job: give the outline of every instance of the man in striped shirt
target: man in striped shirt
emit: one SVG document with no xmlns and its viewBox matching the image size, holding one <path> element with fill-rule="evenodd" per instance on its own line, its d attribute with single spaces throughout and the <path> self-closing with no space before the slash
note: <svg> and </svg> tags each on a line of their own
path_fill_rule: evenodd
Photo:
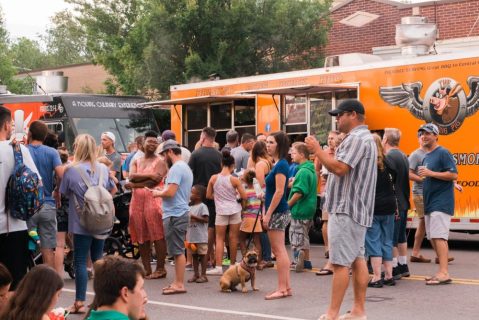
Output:
<svg viewBox="0 0 479 320">
<path fill-rule="evenodd" d="M 361 101 L 349 99 L 340 103 L 336 109 L 328 112 L 336 118 L 338 130 L 347 135 L 339 147 L 334 158 L 329 157 L 319 144 L 315 137 L 311 136 L 305 139 L 308 147 L 330 173 L 327 183 L 325 196 L 326 200 L 324 209 L 330 213 L 328 227 L 330 254 L 330 261 L 333 265 L 333 280 L 331 300 L 327 313 L 321 316 L 320 320 L 336 320 L 349 282 L 349 267 L 353 268 L 354 304 L 351 312 L 341 316 L 339 319 L 366 319 L 364 306 L 367 286 L 369 276 L 364 255 L 364 245 L 366 230 L 372 225 L 376 181 L 377 175 L 377 148 L 367 127 L 364 123 L 365 117 L 365 111 Z"/>
</svg>

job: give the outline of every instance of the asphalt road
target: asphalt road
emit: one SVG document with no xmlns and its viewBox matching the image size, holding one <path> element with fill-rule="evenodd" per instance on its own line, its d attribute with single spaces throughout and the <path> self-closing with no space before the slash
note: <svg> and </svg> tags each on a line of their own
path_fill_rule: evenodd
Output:
<svg viewBox="0 0 479 320">
<path fill-rule="evenodd" d="M 329 300 L 331 285 L 331 276 L 320 277 L 310 272 L 299 274 L 292 272 L 292 286 L 294 293 L 293 297 L 272 301 L 265 301 L 264 296 L 275 289 L 276 273 L 273 268 L 257 272 L 257 281 L 260 291 L 245 294 L 238 292 L 222 294 L 219 290 L 219 277 L 210 276 L 207 284 L 186 284 L 188 293 L 183 295 L 163 296 L 160 290 L 171 281 L 172 267 L 168 266 L 168 279 L 150 280 L 145 283 L 149 300 L 146 309 L 150 319 L 160 319 L 165 320 L 190 318 L 194 320 L 206 319 L 210 320 L 223 319 L 233 320 L 240 319 L 317 319 L 326 309 Z M 454 234 L 450 243 L 451 250 L 450 255 L 456 258 L 450 265 L 450 272 L 454 282 L 450 285 L 436 286 L 425 286 L 424 277 L 433 274 L 438 266 L 433 263 L 427 264 L 409 263 L 411 276 L 397 282 L 396 287 L 368 288 L 366 304 L 368 319 L 479 319 L 479 235 Z M 67 306 L 74 301 L 74 281 L 66 278 L 65 287 L 59 302 L 59 306 Z M 312 250 L 313 266 L 318 269 L 325 263 L 323 246 L 314 246 Z M 350 287 L 343 303 L 342 313 L 348 311 L 352 304 L 352 291 Z M 433 251 L 426 247 L 421 254 L 433 258 Z M 88 289 L 88 301 L 92 300 L 91 280 Z M 79 316 L 70 316 L 69 319 L 83 319 Z M 187 272 L 185 277 L 190 277 L 193 273 Z"/>
</svg>

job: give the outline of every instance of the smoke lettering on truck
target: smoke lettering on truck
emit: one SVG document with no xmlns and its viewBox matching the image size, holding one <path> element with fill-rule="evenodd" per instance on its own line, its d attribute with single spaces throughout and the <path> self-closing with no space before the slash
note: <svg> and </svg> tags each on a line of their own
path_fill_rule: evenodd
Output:
<svg viewBox="0 0 479 320">
<path fill-rule="evenodd" d="M 456 165 L 479 165 L 479 153 L 454 153 L 452 155 L 456 163 Z"/>
</svg>

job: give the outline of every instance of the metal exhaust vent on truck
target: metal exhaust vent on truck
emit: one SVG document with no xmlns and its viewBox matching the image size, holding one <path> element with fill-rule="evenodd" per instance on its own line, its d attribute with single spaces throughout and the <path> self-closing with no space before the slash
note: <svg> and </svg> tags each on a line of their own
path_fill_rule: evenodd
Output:
<svg viewBox="0 0 479 320">
<path fill-rule="evenodd" d="M 35 90 L 37 94 L 63 93 L 67 91 L 68 87 L 68 77 L 65 77 L 63 71 L 43 71 L 41 76 L 36 76 L 36 86 Z"/>
<path fill-rule="evenodd" d="M 438 32 L 436 24 L 428 23 L 426 17 L 417 16 L 401 17 L 401 24 L 396 24 L 396 34 L 395 39 L 396 43 L 401 49 L 401 54 L 414 56 L 421 55 L 427 55 L 438 36 Z"/>
</svg>

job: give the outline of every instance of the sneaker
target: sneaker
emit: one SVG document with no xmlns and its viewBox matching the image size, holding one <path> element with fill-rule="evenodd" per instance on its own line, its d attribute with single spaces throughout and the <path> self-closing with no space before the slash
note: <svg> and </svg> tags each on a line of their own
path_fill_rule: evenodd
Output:
<svg viewBox="0 0 479 320">
<path fill-rule="evenodd" d="M 222 265 L 225 266 L 230 266 L 231 264 L 231 263 L 230 259 L 226 258 L 222 260 Z"/>
<path fill-rule="evenodd" d="M 383 285 L 388 286 L 395 286 L 396 282 L 395 282 L 394 278 L 389 278 L 391 279 L 383 279 Z"/>
<path fill-rule="evenodd" d="M 296 262 L 292 262 L 290 265 L 290 270 L 296 270 L 296 267 L 297 263 Z"/>
<path fill-rule="evenodd" d="M 295 270 L 298 274 L 299 273 L 304 271 L 304 258 L 305 254 L 303 250 L 300 250 L 298 256 L 298 261 L 297 261 Z"/>
<path fill-rule="evenodd" d="M 383 281 L 384 280 L 380 279 L 376 281 L 371 281 L 371 279 L 368 283 L 368 287 L 375 288 L 382 288 L 383 286 Z"/>
<path fill-rule="evenodd" d="M 188 271 L 193 271 L 193 265 L 192 264 L 188 264 L 185 266 L 185 270 Z"/>
<path fill-rule="evenodd" d="M 399 280 L 402 278 L 402 274 L 399 266 L 399 263 L 397 267 L 393 267 L 393 273 L 392 271 L 393 277 L 393 279 L 395 280 Z"/>
<path fill-rule="evenodd" d="M 401 273 L 401 276 L 404 277 L 409 277 L 410 275 L 409 269 L 407 264 L 398 264 L 399 269 Z"/>
<path fill-rule="evenodd" d="M 206 271 L 207 276 L 208 275 L 219 276 L 223 275 L 223 271 L 222 267 L 216 267 Z"/>
<path fill-rule="evenodd" d="M 311 261 L 305 260 L 304 263 L 304 269 L 311 270 L 312 270 L 312 265 Z"/>
<path fill-rule="evenodd" d="M 273 268 L 274 266 L 274 265 L 273 261 L 266 261 L 264 264 L 264 268 Z"/>
</svg>

